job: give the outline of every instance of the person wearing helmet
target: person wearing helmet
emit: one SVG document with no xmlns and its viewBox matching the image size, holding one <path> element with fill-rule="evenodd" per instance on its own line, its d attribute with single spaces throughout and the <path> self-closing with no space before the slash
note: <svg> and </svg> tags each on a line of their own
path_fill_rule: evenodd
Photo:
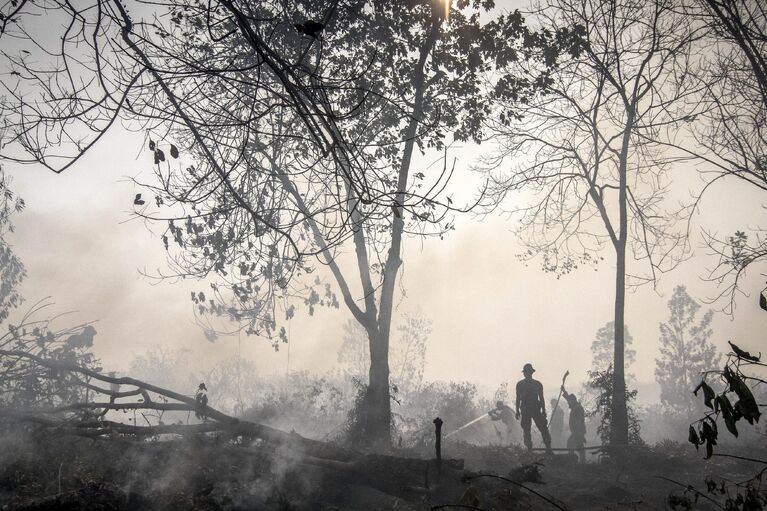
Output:
<svg viewBox="0 0 767 511">
<path fill-rule="evenodd" d="M 531 426 L 533 421 L 541 434 L 544 443 L 548 452 L 551 452 L 551 439 L 547 425 L 547 416 L 545 406 L 545 400 L 543 394 L 543 385 L 539 382 L 531 377 L 535 371 L 531 364 L 528 363 L 523 366 L 523 371 L 524 378 L 517 383 L 516 388 L 516 418 L 521 420 L 524 444 L 528 449 L 532 449 Z"/>
</svg>

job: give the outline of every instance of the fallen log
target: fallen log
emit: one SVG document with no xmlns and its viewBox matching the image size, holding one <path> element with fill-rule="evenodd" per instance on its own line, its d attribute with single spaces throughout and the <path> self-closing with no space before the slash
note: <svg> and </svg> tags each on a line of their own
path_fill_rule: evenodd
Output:
<svg viewBox="0 0 767 511">
<path fill-rule="evenodd" d="M 41 426 L 62 431 L 66 429 L 82 436 L 98 437 L 115 433 L 149 436 L 160 434 L 183 434 L 218 431 L 233 436 L 243 435 L 277 445 L 284 445 L 303 454 L 319 458 L 349 461 L 358 458 L 359 454 L 335 445 L 305 438 L 295 433 L 288 433 L 260 424 L 241 420 L 223 413 L 208 405 L 201 406 L 194 398 L 130 377 L 113 377 L 70 363 L 47 359 L 27 352 L 14 350 L 0 350 L 0 357 L 5 357 L 30 361 L 40 366 L 58 371 L 82 374 L 94 380 L 112 384 L 132 386 L 137 389 L 121 392 L 107 389 L 76 379 L 75 384 L 81 385 L 110 398 L 109 402 L 72 403 L 51 407 L 16 409 L 7 407 L 0 409 L 0 416 L 35 422 Z M 142 409 L 164 411 L 186 411 L 199 413 L 205 417 L 206 423 L 189 425 L 170 424 L 140 426 L 100 420 L 98 427 L 91 422 L 91 418 L 67 418 L 45 422 L 47 417 L 85 410 L 102 411 L 99 415 L 103 417 L 107 410 L 138 410 Z M 119 403 L 115 399 L 140 395 L 144 398 L 140 402 Z M 174 402 L 158 402 L 150 400 L 149 391 Z"/>
<path fill-rule="evenodd" d="M 129 377 L 114 377 L 102 374 L 87 368 L 70 363 L 47 359 L 22 351 L 16 351 L 0 350 L 0 357 L 23 358 L 50 369 L 82 374 L 99 381 L 120 385 L 127 385 L 136 387 L 188 405 L 195 409 L 199 408 L 194 398 Z M 225 414 L 209 406 L 204 406 L 206 417 L 222 422 L 238 422 L 238 419 Z M 91 385 L 91 389 L 113 398 L 120 397 L 119 392 L 114 392 L 110 389 L 104 389 Z"/>
</svg>

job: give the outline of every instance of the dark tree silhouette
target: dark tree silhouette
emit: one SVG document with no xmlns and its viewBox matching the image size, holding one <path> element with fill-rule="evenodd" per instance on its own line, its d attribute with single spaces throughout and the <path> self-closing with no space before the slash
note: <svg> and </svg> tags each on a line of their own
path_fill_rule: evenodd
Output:
<svg viewBox="0 0 767 511">
<path fill-rule="evenodd" d="M 703 29 L 683 19 L 671 1 L 657 0 L 651 2 L 631 0 L 590 1 L 551 0 L 536 5 L 536 18 L 543 28 L 553 32 L 574 26 L 581 42 L 569 59 L 545 77 L 546 91 L 510 116 L 503 107 L 507 100 L 502 93 L 494 128 L 501 150 L 486 162 L 497 201 L 513 191 L 530 190 L 536 199 L 517 201 L 512 212 L 517 214 L 528 250 L 523 259 L 541 256 L 544 270 L 564 275 L 579 266 L 600 262 L 602 249 L 608 246 L 615 257 L 615 290 L 614 325 L 624 325 L 627 285 L 655 282 L 661 273 L 673 268 L 688 252 L 687 234 L 682 221 L 687 211 L 665 200 L 670 183 L 667 171 L 681 154 L 668 148 L 676 141 L 676 130 L 694 113 L 686 110 L 688 98 L 697 98 L 698 84 L 690 77 L 695 65 L 690 54 L 694 44 L 703 36 Z M 624 329 L 615 330 L 611 443 L 626 445 L 629 435 L 626 405 Z M 633 271 L 631 256 L 642 265 L 646 272 Z M 530 73 L 536 70 L 522 63 L 521 72 Z"/>
</svg>

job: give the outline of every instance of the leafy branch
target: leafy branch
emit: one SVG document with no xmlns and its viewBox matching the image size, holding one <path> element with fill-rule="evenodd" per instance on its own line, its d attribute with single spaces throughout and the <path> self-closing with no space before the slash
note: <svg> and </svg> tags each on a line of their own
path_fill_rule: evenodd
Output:
<svg viewBox="0 0 767 511">
<path fill-rule="evenodd" d="M 761 354 L 754 355 L 731 342 L 732 351 L 728 354 L 724 368 L 720 371 L 710 371 L 705 374 L 703 379 L 694 390 L 696 397 L 700 391 L 704 404 L 710 409 L 704 416 L 689 426 L 688 441 L 697 447 L 705 445 L 707 459 L 712 456 L 719 437 L 717 422 L 721 416 L 727 430 L 735 437 L 739 436 L 738 425 L 742 419 L 750 425 L 758 423 L 761 413 L 752 389 L 767 382 L 746 371 L 758 367 L 767 367 L 761 360 Z M 718 393 L 706 382 L 706 377 L 713 372 L 723 384 L 723 390 Z"/>
</svg>

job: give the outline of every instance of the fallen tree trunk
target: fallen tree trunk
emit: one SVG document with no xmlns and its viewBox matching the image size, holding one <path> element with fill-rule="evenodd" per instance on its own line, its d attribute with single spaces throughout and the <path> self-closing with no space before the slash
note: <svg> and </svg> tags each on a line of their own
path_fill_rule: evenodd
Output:
<svg viewBox="0 0 767 511">
<path fill-rule="evenodd" d="M 0 357 L 21 358 L 30 360 L 43 367 L 56 370 L 82 374 L 99 381 L 112 384 L 133 386 L 145 391 L 154 393 L 190 406 L 193 410 L 199 407 L 194 398 L 129 377 L 112 377 L 75 364 L 42 358 L 36 355 L 22 351 L 16 351 L 0 350 Z M 205 414 L 212 419 L 222 422 L 238 422 L 238 419 L 225 414 L 209 406 L 205 406 Z M 135 393 L 122 393 L 90 385 L 90 389 L 108 396 L 113 399 L 130 395 L 135 395 Z"/>
<path fill-rule="evenodd" d="M 114 434 L 149 436 L 164 434 L 175 434 L 180 435 L 219 432 L 233 437 L 244 436 L 265 441 L 276 446 L 283 445 L 309 456 L 340 461 L 348 461 L 358 458 L 358 453 L 330 444 L 305 438 L 295 433 L 288 433 L 260 424 L 241 420 L 223 413 L 208 405 L 201 405 L 193 398 L 131 377 L 113 377 L 70 363 L 47 359 L 27 352 L 15 350 L 0 350 L 0 357 L 32 362 L 38 366 L 57 371 L 84 375 L 93 380 L 111 384 L 133 386 L 135 390 L 119 391 L 108 389 L 74 378 L 74 385 L 80 385 L 109 398 L 109 402 L 63 403 L 57 406 L 18 408 L 8 407 L 0 408 L 0 416 L 10 419 L 35 423 L 40 427 L 69 432 L 83 436 L 95 437 Z M 92 416 L 81 417 L 71 416 L 72 412 L 85 411 L 94 411 L 97 416 L 102 417 L 110 410 L 145 410 L 194 412 L 204 417 L 204 422 L 200 424 L 150 424 L 143 426 L 99 419 L 94 421 Z M 117 399 L 141 395 L 143 400 L 131 402 L 117 402 Z M 150 392 L 176 402 L 158 402 L 151 399 Z M 57 415 L 64 417 L 57 420 L 49 418 Z"/>
</svg>

